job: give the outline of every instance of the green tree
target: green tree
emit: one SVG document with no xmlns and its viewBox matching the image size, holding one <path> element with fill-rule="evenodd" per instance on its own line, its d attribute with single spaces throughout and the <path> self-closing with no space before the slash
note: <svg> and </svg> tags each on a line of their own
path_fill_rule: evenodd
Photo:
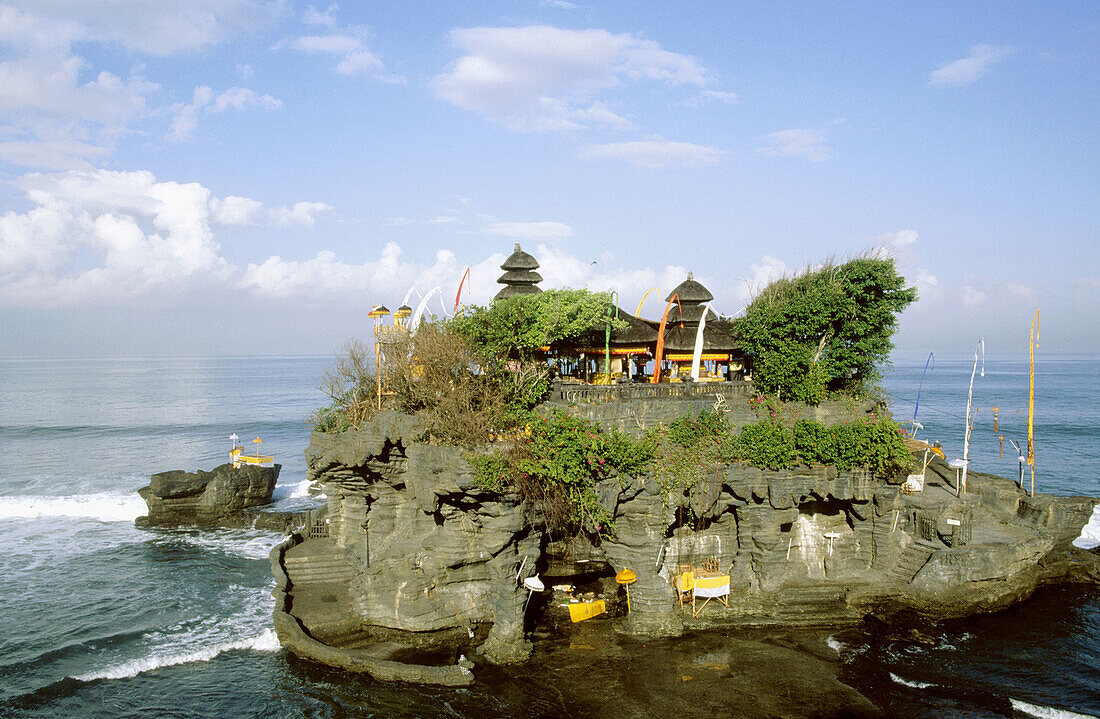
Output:
<svg viewBox="0 0 1100 719">
<path fill-rule="evenodd" d="M 875 255 L 866 255 L 841 264 L 829 263 L 794 276 L 781 278 L 764 289 L 746 309 L 736 326 L 741 346 L 752 358 L 752 374 L 759 389 L 788 399 L 819 403 L 830 390 L 859 391 L 866 382 L 881 378 L 879 366 L 887 361 L 898 314 L 916 299 L 916 288 L 906 288 L 904 279 L 897 272 L 894 260 Z"/>
<path fill-rule="evenodd" d="M 465 337 L 476 346 L 490 355 L 503 359 L 528 359 L 533 351 L 559 340 L 574 338 L 594 328 L 603 329 L 611 299 L 609 293 L 594 293 L 586 289 L 551 289 L 537 294 L 497 299 L 488 306 L 469 306 L 449 322 L 449 327 Z M 623 320 L 614 320 L 612 325 L 619 328 L 627 326 Z"/>
</svg>

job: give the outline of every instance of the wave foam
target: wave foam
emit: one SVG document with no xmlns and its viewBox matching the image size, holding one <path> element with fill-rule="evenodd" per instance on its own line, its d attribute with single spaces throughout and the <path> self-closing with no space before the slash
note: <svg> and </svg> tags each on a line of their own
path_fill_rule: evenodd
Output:
<svg viewBox="0 0 1100 719">
<path fill-rule="evenodd" d="M 1098 719 L 1093 715 L 1073 712 L 1046 706 L 1032 704 L 1012 698 L 1010 698 L 1011 705 L 1014 711 L 1043 719 Z"/>
<path fill-rule="evenodd" d="M 846 647 L 846 645 L 838 640 L 831 634 L 826 641 L 827 646 L 834 650 L 839 656 Z"/>
<path fill-rule="evenodd" d="M 290 484 L 276 485 L 273 492 L 273 500 L 294 499 L 306 498 L 311 496 L 308 490 L 312 483 L 311 480 L 306 479 L 294 484 Z"/>
<path fill-rule="evenodd" d="M 262 530 L 240 529 L 229 529 L 227 530 L 208 530 L 196 533 L 191 530 L 166 531 L 160 541 L 179 542 L 210 551 L 218 551 L 228 555 L 257 560 L 268 560 L 272 548 L 285 537 L 280 533 Z"/>
<path fill-rule="evenodd" d="M 60 496 L 47 496 L 37 495 L 0 497 L 0 519 L 29 519 L 59 517 L 74 517 L 89 518 L 105 522 L 132 522 L 138 517 L 147 514 L 146 503 L 137 494 L 94 493 L 94 494 Z"/>
<path fill-rule="evenodd" d="M 280 645 L 274 630 L 269 628 L 257 636 L 230 641 L 220 644 L 186 652 L 164 653 L 157 653 L 137 659 L 101 671 L 73 677 L 81 681 L 92 681 L 102 679 L 120 679 L 132 677 L 145 672 L 161 668 L 190 663 L 208 661 L 225 652 L 237 650 L 249 650 L 267 652 L 278 651 Z"/>
<path fill-rule="evenodd" d="M 920 689 L 928 688 L 936 685 L 935 684 L 916 681 L 905 680 L 892 672 L 889 672 L 890 678 L 895 682 L 908 687 Z"/>
<path fill-rule="evenodd" d="M 1093 513 L 1088 523 L 1082 528 L 1080 536 L 1071 543 L 1075 546 L 1084 549 L 1093 549 L 1100 546 L 1100 503 L 1094 507 Z"/>
</svg>

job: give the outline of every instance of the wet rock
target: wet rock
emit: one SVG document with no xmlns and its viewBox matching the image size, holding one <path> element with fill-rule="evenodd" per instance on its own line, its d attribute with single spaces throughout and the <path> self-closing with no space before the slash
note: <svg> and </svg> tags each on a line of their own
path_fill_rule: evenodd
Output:
<svg viewBox="0 0 1100 719">
<path fill-rule="evenodd" d="M 272 493 L 282 465 L 263 467 L 246 465 L 236 468 L 229 464 L 224 464 L 209 472 L 200 470 L 193 473 L 176 470 L 151 475 L 150 484 L 137 491 L 148 505 L 148 515 L 137 520 L 139 526 L 251 527 L 256 515 L 254 509 L 270 504 Z"/>
</svg>

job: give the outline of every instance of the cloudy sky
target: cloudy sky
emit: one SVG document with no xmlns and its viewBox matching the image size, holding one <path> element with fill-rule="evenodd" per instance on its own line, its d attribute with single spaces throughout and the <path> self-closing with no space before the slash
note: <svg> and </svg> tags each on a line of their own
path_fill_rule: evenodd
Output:
<svg viewBox="0 0 1100 719">
<path fill-rule="evenodd" d="M 368 307 L 440 289 L 448 310 L 465 267 L 472 268 L 466 301 L 485 302 L 494 294 L 501 261 L 518 241 L 541 262 L 544 285 L 615 289 L 630 312 L 651 286 L 665 294 L 691 270 L 714 292 L 717 311 L 734 315 L 769 278 L 827 259 L 885 247 L 922 297 L 904 316 L 897 342 L 902 352 L 967 353 L 984 334 L 991 354 L 1025 352 L 1032 314 L 1043 308 L 1043 345 L 1050 352 L 1092 352 L 1100 335 L 1099 115 L 1100 7 L 1095 2 L 793 3 L 673 3 L 542 0 L 316 4 L 284 0 L 0 0 L 0 356 L 330 354 L 348 337 L 369 333 Z M 642 314 L 660 314 L 655 292 Z"/>
</svg>

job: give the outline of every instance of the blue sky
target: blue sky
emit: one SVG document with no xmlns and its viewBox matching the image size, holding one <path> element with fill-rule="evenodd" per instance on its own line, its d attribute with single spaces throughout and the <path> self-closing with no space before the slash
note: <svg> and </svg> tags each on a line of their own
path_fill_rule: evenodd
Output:
<svg viewBox="0 0 1100 719">
<path fill-rule="evenodd" d="M 693 3 L 589 3 L 556 1 L 313 5 L 279 0 L 195 0 L 188 2 L 0 0 L 0 356 L 331 353 L 349 336 L 369 334 L 368 309 L 439 288 L 450 306 L 464 267 L 472 268 L 467 301 L 486 302 L 495 292 L 499 265 L 518 241 L 542 263 L 543 287 L 567 285 L 616 290 L 630 312 L 651 286 L 667 292 L 691 270 L 716 294 L 715 309 L 733 315 L 771 278 L 823 260 L 884 247 L 922 297 L 903 317 L 897 342 L 900 352 L 966 353 L 983 334 L 991 354 L 1025 352 L 1033 311 L 1043 308 L 1043 346 L 1051 352 L 1092 352 L 1100 335 L 1097 115 L 1100 8 L 1094 3 Z M 662 310 L 651 298 L 643 315 Z"/>
</svg>

